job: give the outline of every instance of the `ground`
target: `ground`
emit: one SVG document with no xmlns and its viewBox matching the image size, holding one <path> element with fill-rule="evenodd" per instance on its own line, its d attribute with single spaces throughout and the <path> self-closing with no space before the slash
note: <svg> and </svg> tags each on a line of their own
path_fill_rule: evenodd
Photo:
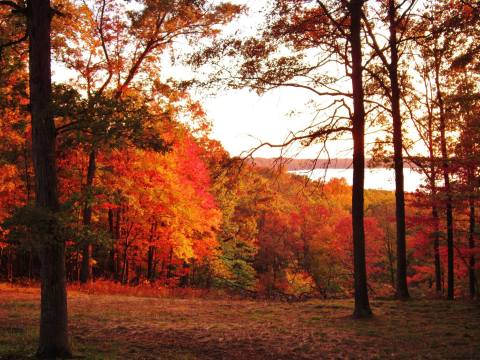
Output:
<svg viewBox="0 0 480 360">
<path fill-rule="evenodd" d="M 349 300 L 320 300 L 292 303 L 238 300 L 159 298 L 122 295 L 90 294 L 72 290 L 69 293 L 70 332 L 73 351 L 77 358 L 92 359 L 334 359 L 480 359 L 480 305 L 475 302 L 434 300 L 415 300 L 403 302 L 388 300 L 371 301 L 375 315 L 371 320 L 355 320 L 351 318 L 353 303 Z M 38 333 L 39 303 L 39 290 L 35 288 L 23 288 L 0 284 L 0 359 L 29 359 L 34 354 Z"/>
</svg>

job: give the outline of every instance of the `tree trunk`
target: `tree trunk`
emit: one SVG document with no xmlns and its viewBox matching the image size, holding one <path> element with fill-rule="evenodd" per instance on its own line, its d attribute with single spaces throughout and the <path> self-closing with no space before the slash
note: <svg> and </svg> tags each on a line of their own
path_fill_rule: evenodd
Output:
<svg viewBox="0 0 480 360">
<path fill-rule="evenodd" d="M 447 233 L 447 284 L 448 288 L 447 295 L 447 299 L 454 300 L 454 250 L 453 227 L 453 212 L 451 191 L 449 169 L 449 163 L 446 139 L 446 120 L 444 102 L 440 86 L 440 80 L 439 76 L 440 72 L 440 62 L 437 57 L 435 67 L 435 84 L 437 88 L 437 99 L 440 115 L 440 124 L 439 122 L 442 162 L 442 166 L 446 199 L 446 211 Z"/>
<path fill-rule="evenodd" d="M 360 35 L 361 31 L 361 23 L 363 0 L 351 0 L 349 4 L 349 8 L 351 16 L 350 32 L 350 36 L 352 63 L 352 84 L 354 108 L 353 123 L 353 140 L 354 144 L 353 161 L 352 213 L 353 243 L 354 273 L 355 302 L 354 317 L 359 318 L 372 316 L 372 312 L 369 305 L 366 268 L 365 251 L 364 216 L 364 176 L 365 166 L 364 143 L 365 121 L 364 98 L 362 74 L 362 47 Z"/>
<path fill-rule="evenodd" d="M 121 210 L 120 208 L 116 211 L 115 232 L 115 238 L 116 242 L 120 241 L 121 233 Z M 120 279 L 120 269 L 121 261 L 120 252 L 118 251 L 117 253 L 114 277 L 115 281 L 119 281 Z"/>
<path fill-rule="evenodd" d="M 12 247 L 9 247 L 7 250 L 7 264 L 6 262 L 7 268 L 7 281 L 11 283 L 12 281 L 13 283 L 13 255 L 14 251 Z"/>
<path fill-rule="evenodd" d="M 108 265 L 108 271 L 110 272 L 110 276 L 111 278 L 115 278 L 115 248 L 114 243 L 112 245 L 112 246 L 109 252 Z M 108 209 L 108 217 L 109 231 L 112 242 L 116 241 L 115 240 L 114 218 L 114 217 L 112 209 Z"/>
<path fill-rule="evenodd" d="M 92 217 L 92 207 L 91 203 L 92 199 L 92 190 L 96 169 L 96 153 L 94 149 L 92 149 L 89 155 L 89 161 L 88 165 L 85 191 L 86 195 L 85 203 L 83 211 L 83 224 L 86 229 L 90 226 Z M 89 239 L 82 249 L 82 261 L 80 277 L 80 282 L 83 284 L 93 281 L 92 260 L 92 245 Z"/>
<path fill-rule="evenodd" d="M 55 128 L 52 111 L 51 58 L 50 52 L 51 46 L 51 18 L 53 13 L 48 0 L 28 0 L 27 5 L 28 9 L 30 96 L 30 105 L 32 129 L 32 151 L 35 176 L 36 207 L 43 212 L 54 215 L 49 219 L 55 219 L 55 215 L 59 210 L 59 202 L 57 190 L 56 155 L 55 150 Z M 39 346 L 36 355 L 41 358 L 67 357 L 71 355 L 68 339 L 66 278 L 65 265 L 65 241 L 58 236 L 58 225 L 56 220 L 51 220 L 46 229 L 45 238 L 39 246 L 39 253 L 41 261 L 41 305 Z"/>
<path fill-rule="evenodd" d="M 148 281 L 152 282 L 152 280 L 153 282 L 155 277 L 154 270 L 154 263 L 155 251 L 155 247 L 153 246 L 149 246 L 148 251 L 148 258 L 147 277 Z"/>
<path fill-rule="evenodd" d="M 475 268 L 476 264 L 474 251 L 475 253 L 475 204 L 473 196 L 470 196 L 469 201 L 469 248 L 470 252 L 469 263 L 469 290 L 470 298 L 474 299 L 476 295 L 476 277 Z"/>
<path fill-rule="evenodd" d="M 123 256 L 123 263 L 121 276 L 121 280 L 122 284 L 126 284 L 128 281 L 128 267 L 129 269 L 128 262 L 128 248 L 126 244 L 125 246 Z"/>
<path fill-rule="evenodd" d="M 173 266 L 172 262 L 173 256 L 173 248 L 170 248 L 169 255 L 169 261 L 167 267 L 166 280 L 166 284 L 168 284 L 168 278 L 169 280 L 172 276 L 172 272 Z"/>
<path fill-rule="evenodd" d="M 442 281 L 441 264 L 439 248 L 440 243 L 439 222 L 439 218 L 438 209 L 436 205 L 432 205 L 432 215 L 434 223 L 433 245 L 434 249 L 435 278 L 436 293 L 441 295 L 442 291 Z"/>
<path fill-rule="evenodd" d="M 154 240 L 157 227 L 157 222 L 153 221 L 150 228 L 150 233 L 148 241 L 150 245 L 149 245 L 148 249 L 147 270 L 147 280 L 153 283 L 155 275 L 154 270 L 155 246 L 153 245 L 152 245 Z"/>
<path fill-rule="evenodd" d="M 407 283 L 406 235 L 405 214 L 404 184 L 403 163 L 403 150 L 402 123 L 400 109 L 400 88 L 398 80 L 398 63 L 397 34 L 396 3 L 394 0 L 390 0 L 388 6 L 388 12 L 390 36 L 389 40 L 390 52 L 391 56 L 389 69 L 389 75 L 391 86 L 391 101 L 393 124 L 394 165 L 395 173 L 396 222 L 396 227 L 397 249 L 396 253 L 397 257 L 396 278 L 396 297 L 400 299 L 408 299 L 409 295 Z"/>
<path fill-rule="evenodd" d="M 439 215 L 437 203 L 437 187 L 436 182 L 437 174 L 435 162 L 435 154 L 433 133 L 434 131 L 434 120 L 431 108 L 428 104 L 428 95 L 427 98 L 428 122 L 428 142 L 430 174 L 429 175 L 430 187 L 432 206 L 432 216 L 434 225 L 433 238 L 434 261 L 435 271 L 435 283 L 437 296 L 442 294 L 443 284 L 441 262 L 439 249 L 440 245 L 440 228 Z"/>
<path fill-rule="evenodd" d="M 386 232 L 387 238 L 387 245 L 386 243 L 387 250 L 387 254 L 388 262 L 390 277 L 390 281 L 392 288 L 395 288 L 395 276 L 394 259 L 392 246 L 390 238 L 390 233 L 387 228 Z"/>
</svg>

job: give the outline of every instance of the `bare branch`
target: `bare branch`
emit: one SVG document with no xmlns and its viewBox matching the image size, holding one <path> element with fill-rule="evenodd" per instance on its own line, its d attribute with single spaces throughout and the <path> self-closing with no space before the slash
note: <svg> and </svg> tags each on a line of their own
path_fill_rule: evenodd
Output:
<svg viewBox="0 0 480 360">
<path fill-rule="evenodd" d="M 101 44 L 107 64 L 108 70 L 108 76 L 102 85 L 96 93 L 97 95 L 101 95 L 102 94 L 104 90 L 110 82 L 113 76 L 113 72 L 110 58 L 106 46 L 104 34 L 104 16 L 106 4 L 106 0 L 103 0 L 102 5 L 102 7 L 100 13 L 100 23 L 98 29 L 100 35 L 101 43 Z"/>
<path fill-rule="evenodd" d="M 28 38 L 28 31 L 27 29 L 25 33 L 21 38 L 14 40 L 13 40 L 3 44 L 0 44 L 0 60 L 2 57 L 3 50 L 7 48 L 21 43 L 27 40 Z"/>
<path fill-rule="evenodd" d="M 252 149 L 248 152 L 246 157 L 250 157 L 257 151 L 262 148 L 266 146 L 272 148 L 284 148 L 290 145 L 295 142 L 303 140 L 310 140 L 310 143 L 316 139 L 322 136 L 327 136 L 331 134 L 343 132 L 352 131 L 352 127 L 346 127 L 342 126 L 344 127 L 339 127 L 327 129 L 321 129 L 310 134 L 303 135 L 299 136 L 293 136 L 289 139 L 284 142 L 280 144 L 273 144 L 269 142 L 265 142 Z"/>
</svg>

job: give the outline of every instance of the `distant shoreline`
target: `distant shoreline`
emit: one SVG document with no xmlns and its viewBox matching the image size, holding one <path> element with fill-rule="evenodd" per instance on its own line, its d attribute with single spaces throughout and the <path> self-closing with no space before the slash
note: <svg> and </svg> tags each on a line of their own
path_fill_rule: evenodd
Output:
<svg viewBox="0 0 480 360">
<path fill-rule="evenodd" d="M 252 163 L 257 166 L 263 168 L 270 168 L 281 165 L 288 171 L 294 171 L 318 169 L 324 169 L 328 168 L 333 169 L 352 169 L 352 159 L 350 158 L 317 159 L 301 159 L 283 158 L 279 159 L 273 158 L 262 158 L 258 157 L 251 160 Z M 384 164 L 376 166 L 368 166 L 369 159 L 366 159 L 366 168 L 386 168 Z M 411 164 L 405 160 L 404 168 L 412 168 Z"/>
</svg>

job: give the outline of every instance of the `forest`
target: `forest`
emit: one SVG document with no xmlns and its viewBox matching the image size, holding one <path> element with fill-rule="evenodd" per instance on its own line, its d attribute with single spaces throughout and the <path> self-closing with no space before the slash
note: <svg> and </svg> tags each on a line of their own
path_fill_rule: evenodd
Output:
<svg viewBox="0 0 480 360">
<path fill-rule="evenodd" d="M 204 0 L 0 0 L 0 359 L 58 358 L 115 359 L 202 359 L 453 358 L 472 359 L 480 357 L 479 257 L 480 137 L 480 5 L 474 0 L 265 0 L 260 2 Z M 275 143 L 266 140 L 240 154 L 229 154 L 224 143 L 213 137 L 215 126 L 201 97 L 245 89 L 260 96 L 277 91 L 303 91 L 306 104 L 300 107 L 314 119 Z M 364 189 L 366 167 L 390 167 L 395 175 L 395 191 Z M 352 186 L 345 179 L 313 180 L 289 171 L 348 165 L 353 169 Z M 422 174 L 425 180 L 414 193 L 404 191 L 404 172 L 407 168 Z M 339 140 L 351 142 L 351 157 L 330 161 L 330 151 Z M 317 159 L 292 158 L 288 150 L 318 148 Z M 280 151 L 279 158 L 266 159 L 256 154 L 266 148 Z M 247 18 L 258 19 L 254 29 L 246 30 Z"/>
</svg>

